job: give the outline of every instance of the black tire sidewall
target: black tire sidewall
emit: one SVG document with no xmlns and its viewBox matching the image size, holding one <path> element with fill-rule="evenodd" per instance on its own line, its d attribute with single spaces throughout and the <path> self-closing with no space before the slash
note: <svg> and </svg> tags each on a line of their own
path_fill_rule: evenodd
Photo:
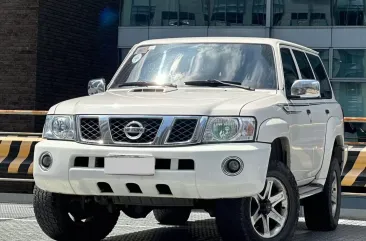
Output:
<svg viewBox="0 0 366 241">
<path fill-rule="evenodd" d="M 326 181 L 325 194 L 328 198 L 327 197 L 328 206 L 328 211 L 330 215 L 330 221 L 332 226 L 337 225 L 338 222 L 340 217 L 341 201 L 341 173 L 339 163 L 337 158 L 333 157 L 330 166 L 328 176 Z M 332 190 L 333 176 L 333 172 L 336 172 L 337 186 L 337 207 L 335 216 L 333 216 L 332 211 L 331 194 Z"/>
</svg>

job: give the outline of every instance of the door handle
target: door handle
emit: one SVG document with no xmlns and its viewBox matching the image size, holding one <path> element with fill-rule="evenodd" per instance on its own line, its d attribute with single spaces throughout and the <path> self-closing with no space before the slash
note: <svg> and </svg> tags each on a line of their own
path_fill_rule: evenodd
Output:
<svg viewBox="0 0 366 241">
<path fill-rule="evenodd" d="M 308 108 L 307 110 L 307 114 L 310 115 L 311 113 L 311 112 Z"/>
<path fill-rule="evenodd" d="M 326 114 L 329 114 L 330 112 L 327 108 L 325 111 Z"/>
</svg>

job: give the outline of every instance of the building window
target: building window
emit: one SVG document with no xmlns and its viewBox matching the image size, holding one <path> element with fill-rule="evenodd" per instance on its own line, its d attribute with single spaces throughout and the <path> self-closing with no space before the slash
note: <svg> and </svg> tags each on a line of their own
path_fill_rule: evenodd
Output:
<svg viewBox="0 0 366 241">
<path fill-rule="evenodd" d="M 121 3 L 121 25 L 124 26 L 148 26 L 150 19 L 150 11 L 149 0 L 122 0 Z"/>
<path fill-rule="evenodd" d="M 273 0 L 273 24 L 276 26 L 331 26 L 331 0 L 326 0 L 322 1 L 316 0 L 303 1 L 293 0 Z"/>
<path fill-rule="evenodd" d="M 332 82 L 332 86 L 337 100 L 343 108 L 344 113 L 346 117 L 362 117 L 366 116 L 366 108 L 364 100 L 366 101 L 366 83 L 356 82 Z"/>
<path fill-rule="evenodd" d="M 366 78 L 366 73 L 365 69 L 366 61 L 366 49 L 335 49 L 333 52 L 333 78 Z"/>
<path fill-rule="evenodd" d="M 365 25 L 366 21 L 365 16 L 365 1 L 363 0 L 334 0 L 334 13 L 335 25 L 344 26 L 360 26 Z"/>
<path fill-rule="evenodd" d="M 128 26 L 183 26 L 187 25 L 192 26 L 208 26 L 208 7 L 207 0 L 165 0 L 122 0 L 121 26 Z"/>
<path fill-rule="evenodd" d="M 266 23 L 266 0 L 208 0 L 209 9 L 210 15 L 210 25 L 213 26 L 257 26 L 255 25 L 264 26 Z"/>
</svg>

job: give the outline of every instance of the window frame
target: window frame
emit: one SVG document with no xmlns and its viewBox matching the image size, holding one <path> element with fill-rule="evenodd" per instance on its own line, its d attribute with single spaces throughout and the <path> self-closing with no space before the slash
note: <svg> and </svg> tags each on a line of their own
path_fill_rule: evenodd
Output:
<svg viewBox="0 0 366 241">
<path fill-rule="evenodd" d="M 320 62 L 322 67 L 323 67 L 323 71 L 325 72 L 326 78 L 326 82 L 327 82 L 329 86 L 331 91 L 331 95 L 330 98 L 322 97 L 320 97 L 320 99 L 324 99 L 329 100 L 334 98 L 333 88 L 332 87 L 331 82 L 325 67 L 323 62 L 319 55 L 317 55 L 310 53 L 305 52 L 306 58 L 307 58 L 311 68 L 314 74 L 314 77 L 317 78 L 317 75 L 316 75 L 312 65 L 308 57 L 308 55 L 311 55 L 319 59 Z M 317 80 L 320 85 L 320 80 L 316 79 L 314 80 Z"/>
<path fill-rule="evenodd" d="M 281 76 L 283 80 L 283 90 L 285 93 L 286 98 L 290 100 L 291 99 L 292 101 L 292 98 L 289 98 L 289 97 L 291 93 L 287 93 L 286 90 L 286 81 L 284 76 L 283 65 L 283 61 L 281 51 L 283 49 L 288 49 L 290 52 L 290 54 L 295 65 L 295 67 L 297 74 L 298 78 L 300 78 L 300 72 L 296 60 L 295 62 L 295 57 L 292 51 L 292 50 L 291 46 L 281 44 L 279 48 L 279 55 L 281 59 L 281 67 L 282 76 Z M 303 99 L 298 99 L 301 100 Z"/>
<path fill-rule="evenodd" d="M 319 56 L 313 53 L 300 48 L 298 48 L 294 46 L 283 44 L 281 44 L 280 47 L 280 52 L 282 48 L 286 48 L 289 49 L 296 67 L 299 79 L 303 79 L 302 76 L 301 72 L 298 65 L 296 58 L 293 52 L 293 50 L 299 51 L 304 53 L 307 60 L 309 64 L 314 77 L 314 80 L 320 81 L 316 79 L 316 76 L 312 66 L 308 58 L 307 54 L 311 54 L 314 55 L 319 58 L 324 69 L 325 70 L 324 64 Z M 286 85 L 283 73 L 282 71 L 282 77 L 284 81 L 284 87 L 285 94 L 287 99 L 292 100 L 329 100 L 334 99 L 334 94 L 330 79 L 329 78 L 328 73 L 325 71 L 327 78 L 327 80 L 330 85 L 330 86 L 332 93 L 332 98 L 317 97 L 301 98 L 299 99 L 289 98 L 289 96 L 286 92 Z M 283 72 L 283 64 L 282 55 L 281 57 L 281 62 L 282 70 Z"/>
</svg>

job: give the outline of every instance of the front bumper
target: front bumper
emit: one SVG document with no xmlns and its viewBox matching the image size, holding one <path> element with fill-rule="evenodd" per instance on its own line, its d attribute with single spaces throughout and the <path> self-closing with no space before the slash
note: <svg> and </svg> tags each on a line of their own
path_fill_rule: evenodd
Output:
<svg viewBox="0 0 366 241">
<path fill-rule="evenodd" d="M 73 142 L 46 140 L 36 144 L 34 158 L 34 177 L 37 187 L 50 192 L 68 194 L 106 196 L 124 196 L 157 197 L 187 198 L 198 199 L 232 198 L 250 196 L 261 192 L 264 187 L 271 148 L 270 144 L 258 143 L 217 144 L 176 147 L 143 148 L 139 147 L 121 147 L 86 145 Z M 95 167 L 96 159 L 106 157 L 112 153 L 124 155 L 151 155 L 157 159 L 167 159 L 171 160 L 170 168 L 164 170 L 156 169 L 154 174 L 149 176 L 137 175 L 107 175 L 103 167 Z M 222 169 L 222 161 L 229 156 L 235 156 L 241 158 L 244 164 L 244 170 L 237 176 L 227 176 Z M 50 153 L 53 159 L 53 165 L 46 171 L 40 167 L 40 157 L 46 152 Z M 193 160 L 194 168 L 190 170 L 180 170 L 178 161 Z M 75 157 L 83 157 L 89 160 L 86 167 L 75 167 Z M 168 185 L 172 194 L 160 194 L 155 185 L 159 184 Z M 103 193 L 97 185 L 101 182 L 109 184 L 114 193 Z M 141 188 L 141 193 L 131 193 L 127 186 L 128 182 Z"/>
</svg>

